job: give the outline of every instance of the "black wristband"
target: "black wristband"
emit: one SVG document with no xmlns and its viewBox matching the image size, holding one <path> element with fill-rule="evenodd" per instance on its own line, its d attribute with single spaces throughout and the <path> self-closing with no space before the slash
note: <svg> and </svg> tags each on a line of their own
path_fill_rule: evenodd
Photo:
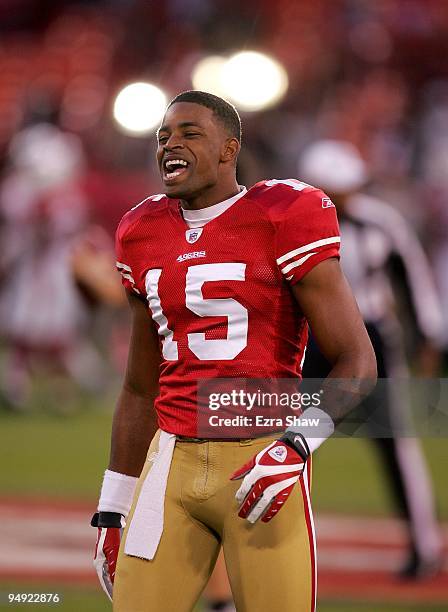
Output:
<svg viewBox="0 0 448 612">
<path fill-rule="evenodd" d="M 305 462 L 311 454 L 307 443 L 305 438 L 302 434 L 291 431 L 286 431 L 280 439 L 284 443 L 294 449 L 300 456 Z"/>
<path fill-rule="evenodd" d="M 93 515 L 91 522 L 91 526 L 95 527 L 104 528 L 122 528 L 122 516 L 120 513 L 110 512 L 98 512 Z"/>
</svg>

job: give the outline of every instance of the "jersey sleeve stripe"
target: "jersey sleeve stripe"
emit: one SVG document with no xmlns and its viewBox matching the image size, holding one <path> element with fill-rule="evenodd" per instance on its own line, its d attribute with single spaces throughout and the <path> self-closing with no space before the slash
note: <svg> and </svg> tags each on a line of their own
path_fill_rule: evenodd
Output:
<svg viewBox="0 0 448 612">
<path fill-rule="evenodd" d="M 313 252 L 308 254 L 296 261 L 291 263 L 286 266 L 281 270 L 283 274 L 287 274 L 292 269 L 302 265 L 304 263 L 312 256 L 317 254 L 317 252 Z"/>
<path fill-rule="evenodd" d="M 128 272 L 132 272 L 131 268 L 127 265 L 123 263 L 117 261 L 116 263 L 116 267 L 121 271 L 122 270 L 124 270 Z"/>
<path fill-rule="evenodd" d="M 116 267 L 117 269 L 120 273 L 122 277 L 123 281 L 126 280 L 130 281 L 130 282 L 135 293 L 140 294 L 140 292 L 135 286 L 135 281 L 132 275 L 132 270 L 130 269 L 132 268 L 127 265 L 117 261 L 116 263 Z M 126 283 L 122 283 L 127 287 Z"/>
<path fill-rule="evenodd" d="M 135 284 L 135 280 L 134 279 L 130 274 L 124 273 L 123 272 L 121 273 L 123 278 L 128 280 L 132 283 Z"/>
<path fill-rule="evenodd" d="M 340 243 L 340 236 L 325 238 L 308 244 L 298 248 L 283 255 L 276 260 L 279 265 L 292 258 L 298 255 L 319 247 L 331 244 Z"/>
</svg>

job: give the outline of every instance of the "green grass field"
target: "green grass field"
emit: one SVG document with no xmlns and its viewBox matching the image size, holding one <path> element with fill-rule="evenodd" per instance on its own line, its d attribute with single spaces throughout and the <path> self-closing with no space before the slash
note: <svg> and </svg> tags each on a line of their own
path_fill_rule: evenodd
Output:
<svg viewBox="0 0 448 612">
<path fill-rule="evenodd" d="M 62 498 L 91 502 L 93 510 L 98 495 L 102 474 L 108 460 L 111 412 L 103 406 L 93 408 L 90 404 L 69 415 L 50 414 L 39 411 L 19 415 L 7 413 L 0 413 L 0 496 Z M 387 515 L 393 512 L 383 475 L 377 462 L 373 445 L 363 440 L 335 439 L 326 443 L 315 456 L 313 480 L 314 511 L 369 515 Z M 105 598 L 99 590 L 88 587 L 77 589 L 58 586 L 39 585 L 38 592 L 63 592 L 63 603 L 51 607 L 62 612 L 104 612 L 112 610 Z M 431 439 L 424 442 L 429 467 L 432 474 L 441 518 L 448 521 L 448 491 L 446 484 L 447 445 L 445 439 Z M 382 610 L 389 612 L 440 612 L 444 607 L 383 604 L 322 602 L 318 608 L 320 612 L 378 612 Z M 9 588 L 33 593 L 33 586 L 0 584 L 0 591 L 4 594 Z M 11 609 L 8 604 L 0 604 L 0 608 Z"/>
<path fill-rule="evenodd" d="M 70 498 L 95 502 L 98 494 L 103 471 L 108 461 L 111 413 L 104 410 L 83 409 L 69 416 L 37 413 L 22 415 L 2 414 L 0 418 L 0 465 L 9 467 L 0 471 L 0 490 L 2 495 L 39 496 Z M 328 441 L 316 454 L 314 463 L 313 484 L 314 507 L 316 511 L 337 512 L 376 515 L 385 515 L 393 512 L 383 474 L 380 469 L 373 444 L 364 440 L 354 439 L 334 439 Z M 437 495 L 437 503 L 441 518 L 448 521 L 448 490 L 446 486 L 446 466 L 448 458 L 447 440 L 440 438 L 423 441 L 428 462 Z"/>
</svg>

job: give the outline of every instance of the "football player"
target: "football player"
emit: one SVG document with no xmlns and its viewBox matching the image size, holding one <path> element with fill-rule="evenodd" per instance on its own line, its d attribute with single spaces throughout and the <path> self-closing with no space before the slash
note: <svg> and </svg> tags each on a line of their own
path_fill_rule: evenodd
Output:
<svg viewBox="0 0 448 612">
<path fill-rule="evenodd" d="M 236 163 L 241 144 L 241 123 L 234 106 L 209 93 L 194 91 L 181 93 L 169 104 L 158 132 L 157 160 L 165 193 L 150 197 L 124 215 L 117 231 L 117 262 L 132 310 L 132 330 L 127 371 L 114 416 L 110 464 L 105 473 L 98 509 L 92 523 L 99 528 L 94 561 L 102 584 L 118 612 L 192 611 L 211 573 L 222 546 L 237 610 L 315 611 L 316 596 L 316 552 L 309 486 L 311 453 L 333 433 L 335 423 L 372 388 L 377 373 L 374 354 L 355 301 L 338 264 L 340 238 L 335 209 L 324 193 L 297 180 L 266 180 L 247 190 L 236 182 Z M 201 437 L 197 398 L 199 379 L 299 379 L 309 324 L 332 369 L 324 389 L 324 408 L 308 408 L 320 424 L 318 434 L 310 435 L 298 425 L 279 433 L 274 427 L 261 437 L 240 433 Z"/>
</svg>

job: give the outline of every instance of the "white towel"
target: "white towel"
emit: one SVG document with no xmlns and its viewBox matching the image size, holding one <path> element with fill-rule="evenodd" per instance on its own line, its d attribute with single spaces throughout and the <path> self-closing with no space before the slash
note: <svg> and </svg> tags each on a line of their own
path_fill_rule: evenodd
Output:
<svg viewBox="0 0 448 612">
<path fill-rule="evenodd" d="M 143 483 L 133 516 L 128 531 L 125 546 L 125 554 L 149 560 L 153 559 L 157 550 L 162 535 L 164 522 L 164 504 L 167 482 L 172 458 L 176 439 L 175 435 L 161 431 L 158 450 L 152 466 Z"/>
</svg>

